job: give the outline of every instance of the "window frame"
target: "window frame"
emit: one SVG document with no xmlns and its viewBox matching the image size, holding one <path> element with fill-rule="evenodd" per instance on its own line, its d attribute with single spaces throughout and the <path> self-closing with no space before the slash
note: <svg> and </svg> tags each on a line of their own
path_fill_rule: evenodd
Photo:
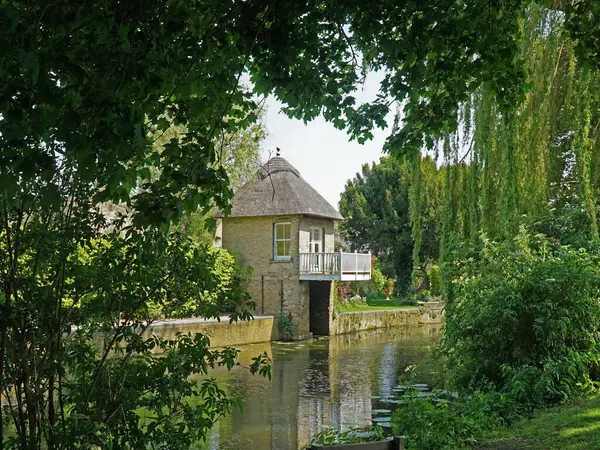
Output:
<svg viewBox="0 0 600 450">
<path fill-rule="evenodd" d="M 273 225 L 273 260 L 282 261 L 290 261 L 292 257 L 291 253 L 292 233 L 291 221 L 283 221 L 281 222 L 275 222 Z M 278 226 L 284 226 L 289 225 L 289 238 L 277 238 L 277 230 Z M 288 255 L 278 255 L 278 243 L 281 242 L 287 243 Z M 284 249 L 286 246 L 284 243 Z M 285 233 L 282 234 L 285 235 Z"/>
</svg>

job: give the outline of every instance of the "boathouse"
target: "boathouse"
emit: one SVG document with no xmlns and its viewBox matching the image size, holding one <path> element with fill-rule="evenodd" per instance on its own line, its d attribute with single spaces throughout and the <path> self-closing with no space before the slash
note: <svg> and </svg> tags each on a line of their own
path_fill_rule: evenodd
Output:
<svg viewBox="0 0 600 450">
<path fill-rule="evenodd" d="M 278 153 L 260 168 L 255 177 L 239 189 L 232 200 L 230 214 L 223 217 L 219 228 L 223 247 L 242 256 L 242 263 L 253 268 L 251 279 L 245 288 L 256 302 L 258 314 L 275 315 L 283 314 L 290 319 L 294 339 L 304 339 L 314 335 L 328 335 L 332 318 L 334 280 L 370 280 L 371 256 L 367 254 L 336 252 L 334 248 L 335 236 L 334 223 L 343 219 L 339 212 L 302 178 L 299 172 Z"/>
</svg>

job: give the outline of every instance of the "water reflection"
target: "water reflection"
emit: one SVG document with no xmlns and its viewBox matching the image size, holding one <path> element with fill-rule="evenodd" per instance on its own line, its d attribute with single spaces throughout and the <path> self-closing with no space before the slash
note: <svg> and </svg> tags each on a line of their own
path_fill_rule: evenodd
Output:
<svg viewBox="0 0 600 450">
<path fill-rule="evenodd" d="M 406 330 L 379 330 L 298 343 L 269 343 L 244 347 L 240 356 L 242 364 L 248 364 L 253 355 L 266 351 L 273 357 L 272 379 L 270 383 L 261 377 L 251 375 L 246 367 L 238 367 L 232 373 L 219 372 L 215 374 L 230 390 L 241 394 L 245 399 L 243 412 L 237 411 L 223 420 L 212 431 L 205 449 L 227 448 L 263 450 L 269 449 L 294 450 L 301 448 L 325 425 L 339 426 L 343 430 L 352 426 L 370 424 L 375 410 L 398 408 L 396 399 L 398 379 L 408 365 L 417 364 L 421 371 L 420 382 L 431 384 L 436 381 L 429 358 L 429 348 L 438 339 L 440 332 L 439 325 Z"/>
</svg>

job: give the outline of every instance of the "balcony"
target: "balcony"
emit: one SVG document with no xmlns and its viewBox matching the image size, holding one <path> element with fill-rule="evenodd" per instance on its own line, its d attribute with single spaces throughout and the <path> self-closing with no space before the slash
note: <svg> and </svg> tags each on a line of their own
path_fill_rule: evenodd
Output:
<svg viewBox="0 0 600 450">
<path fill-rule="evenodd" d="M 337 253 L 300 253 L 299 258 L 299 280 L 313 280 L 317 281 L 322 280 L 359 281 L 370 280 L 371 276 L 371 254 L 335 252 Z"/>
</svg>

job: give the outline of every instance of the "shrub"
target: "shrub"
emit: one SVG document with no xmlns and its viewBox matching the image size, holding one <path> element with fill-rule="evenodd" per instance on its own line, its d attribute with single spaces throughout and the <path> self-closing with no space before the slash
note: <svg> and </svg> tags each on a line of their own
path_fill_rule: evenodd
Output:
<svg viewBox="0 0 600 450">
<path fill-rule="evenodd" d="M 393 434 L 406 436 L 405 444 L 407 449 L 449 449 L 470 448 L 476 443 L 475 436 L 494 427 L 505 425 L 517 418 L 521 418 L 521 409 L 509 396 L 495 392 L 487 393 L 480 392 L 461 396 L 449 395 L 447 391 L 433 391 L 431 396 L 423 398 L 420 391 L 413 388 L 414 381 L 418 375 L 415 366 L 409 366 L 406 370 L 407 376 L 402 377 L 401 383 L 407 386 L 403 399 L 404 406 L 396 410 L 392 415 Z"/>
<path fill-rule="evenodd" d="M 378 259 L 372 256 L 371 280 L 371 282 L 379 296 L 383 295 L 383 291 L 385 282 L 385 278 L 380 268 L 380 264 Z"/>
<path fill-rule="evenodd" d="M 403 397 L 404 405 L 392 414 L 393 433 L 405 435 L 405 444 L 407 449 L 449 449 L 470 448 L 476 443 L 475 437 L 484 431 L 507 424 L 512 419 L 519 417 L 518 410 L 508 395 L 494 393 L 479 393 L 463 398 L 459 401 L 451 401 L 436 399 L 426 399 L 413 395 L 409 392 Z"/>
<path fill-rule="evenodd" d="M 389 300 L 390 296 L 394 293 L 395 283 L 393 279 L 389 278 L 385 280 L 384 285 L 383 291 L 387 299 Z"/>
<path fill-rule="evenodd" d="M 518 402 L 530 407 L 565 400 L 591 385 L 589 369 L 599 356 L 598 321 L 600 315 L 598 258 L 582 249 L 576 249 L 552 243 L 542 235 L 531 236 L 523 229 L 512 242 L 500 244 L 484 240 L 482 251 L 476 256 L 455 262 L 454 277 L 450 279 L 452 296 L 447 301 L 446 330 L 442 346 L 442 354 L 446 357 L 448 384 L 452 389 L 473 391 L 496 391 L 510 395 Z"/>
<path fill-rule="evenodd" d="M 164 318 L 179 318 L 195 316 L 211 316 L 224 311 L 238 313 L 243 310 L 249 312 L 255 310 L 255 304 L 249 301 L 251 296 L 240 288 L 248 279 L 250 269 L 242 268 L 234 255 L 223 249 L 191 241 L 175 232 L 160 247 L 157 243 L 156 252 L 152 254 L 155 264 L 149 264 L 145 274 L 148 278 L 164 276 L 164 274 L 152 274 L 152 270 L 164 262 L 170 272 L 184 273 L 188 275 L 189 283 L 174 283 L 156 291 L 137 310 L 135 317 L 144 320 L 152 320 Z M 130 273 L 132 262 L 140 258 L 135 246 L 118 235 L 108 235 L 102 238 L 90 241 L 87 246 L 81 246 L 73 263 L 85 273 L 88 283 L 96 277 L 102 279 L 104 274 L 101 270 L 99 276 L 93 267 L 121 267 L 124 273 Z M 81 309 L 94 309 L 98 303 L 98 293 L 100 287 L 81 298 L 78 305 L 69 295 L 64 302 L 65 306 Z M 102 286 L 114 277 L 103 280 L 96 280 L 95 284 Z M 119 284 L 118 291 L 124 287 Z"/>
<path fill-rule="evenodd" d="M 281 338 L 284 341 L 288 341 L 292 340 L 293 332 L 291 320 L 291 316 L 286 315 L 280 312 L 277 317 L 278 321 Z"/>
</svg>

